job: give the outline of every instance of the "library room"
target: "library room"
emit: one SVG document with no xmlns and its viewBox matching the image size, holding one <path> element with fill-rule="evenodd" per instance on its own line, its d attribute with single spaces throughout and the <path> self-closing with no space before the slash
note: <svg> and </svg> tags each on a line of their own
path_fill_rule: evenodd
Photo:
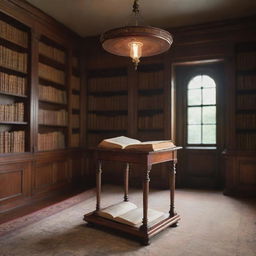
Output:
<svg viewBox="0 0 256 256">
<path fill-rule="evenodd" d="M 113 255 L 156 256 L 256 256 L 256 1 L 248 0 L 189 1 L 161 0 L 89 0 L 72 1 L 66 0 L 0 0 L 0 256 L 109 256 Z"/>
</svg>

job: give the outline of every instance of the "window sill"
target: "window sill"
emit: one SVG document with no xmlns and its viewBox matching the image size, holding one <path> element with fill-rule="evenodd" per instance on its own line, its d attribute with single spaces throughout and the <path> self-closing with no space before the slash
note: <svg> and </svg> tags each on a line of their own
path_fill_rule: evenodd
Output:
<svg viewBox="0 0 256 256">
<path fill-rule="evenodd" d="M 188 146 L 186 147 L 185 148 L 185 149 L 200 150 L 215 150 L 218 148 L 215 146 Z"/>
</svg>

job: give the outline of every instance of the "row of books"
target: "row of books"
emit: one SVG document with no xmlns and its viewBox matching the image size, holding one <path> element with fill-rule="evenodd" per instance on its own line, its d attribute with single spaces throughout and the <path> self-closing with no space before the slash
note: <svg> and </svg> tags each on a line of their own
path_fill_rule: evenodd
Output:
<svg viewBox="0 0 256 256">
<path fill-rule="evenodd" d="M 79 147 L 80 145 L 80 134 L 78 133 L 76 134 L 72 134 L 71 139 L 71 147 Z"/>
<path fill-rule="evenodd" d="M 150 96 L 140 96 L 138 100 L 138 108 L 141 109 L 156 109 L 163 108 L 164 98 L 163 100 L 163 95 L 154 95 Z"/>
<path fill-rule="evenodd" d="M 123 76 L 119 76 L 121 77 L 104 77 L 90 78 L 89 81 L 89 92 L 93 92 L 110 91 L 114 91 L 127 90 L 127 77 Z"/>
<path fill-rule="evenodd" d="M 46 44 L 42 42 L 39 42 L 39 53 L 52 59 L 60 63 L 65 64 L 65 52 L 56 48 Z"/>
<path fill-rule="evenodd" d="M 39 63 L 39 75 L 40 77 L 56 83 L 63 85 L 65 85 L 65 75 L 64 71 L 62 71 L 58 69 L 52 67 L 44 64 L 43 63 Z"/>
<path fill-rule="evenodd" d="M 247 113 L 245 114 L 238 114 L 236 117 L 236 125 L 238 129 L 256 129 L 256 114 Z"/>
<path fill-rule="evenodd" d="M 73 75 L 72 77 L 71 84 L 71 88 L 75 90 L 80 91 L 80 78 L 76 76 Z"/>
<path fill-rule="evenodd" d="M 157 115 L 147 116 L 142 116 L 138 118 L 138 128 L 141 129 L 162 129 L 163 127 L 163 114 L 155 114 Z"/>
<path fill-rule="evenodd" d="M 80 96 L 78 95 L 72 94 L 71 99 L 71 107 L 74 109 L 80 109 Z"/>
<path fill-rule="evenodd" d="M 9 68 L 13 70 L 20 71 L 26 73 L 27 71 L 27 55 L 28 54 L 15 51 L 12 50 L 1 45 L 0 46 L 0 65 L 4 67 Z"/>
<path fill-rule="evenodd" d="M 248 75 L 244 76 L 238 76 L 237 81 L 237 87 L 238 91 L 240 89 L 256 89 L 256 75 Z"/>
<path fill-rule="evenodd" d="M 24 104 L 22 103 L 16 103 L 12 104 L 6 104 L 8 105 L 1 104 L 0 107 L 0 121 L 8 121 L 12 122 L 14 121 L 19 122 L 23 122 L 24 120 Z"/>
<path fill-rule="evenodd" d="M 77 57 L 73 56 L 72 59 L 72 67 L 77 69 L 79 66 L 79 59 Z"/>
<path fill-rule="evenodd" d="M 44 100 L 59 103 L 66 104 L 67 102 L 67 98 L 66 91 L 61 90 L 54 87 L 48 86 L 39 85 L 39 98 L 40 100 Z"/>
<path fill-rule="evenodd" d="M 88 101 L 88 106 L 89 110 L 127 110 L 128 106 L 128 99 L 127 95 L 121 95 L 119 96 L 101 97 L 93 96 L 89 96 Z"/>
<path fill-rule="evenodd" d="M 122 115 L 112 116 L 105 116 L 93 114 L 89 114 L 88 117 L 88 128 L 90 129 L 109 130 L 115 130 L 122 129 L 126 130 L 128 125 L 128 123 L 127 116 Z"/>
<path fill-rule="evenodd" d="M 164 72 L 162 71 L 158 71 L 156 72 L 139 72 L 138 81 L 138 88 L 141 89 L 150 89 L 159 88 L 163 88 L 164 86 L 163 81 L 164 83 Z"/>
<path fill-rule="evenodd" d="M 239 53 L 237 56 L 237 66 L 238 70 L 249 70 L 256 69 L 256 51 L 252 51 L 254 52 L 247 52 Z"/>
<path fill-rule="evenodd" d="M 9 24 L 2 20 L 0 20 L 0 31 L 1 37 L 7 40 L 23 47 L 26 48 L 28 47 L 28 33 L 19 29 Z"/>
<path fill-rule="evenodd" d="M 39 124 L 51 125 L 55 125 L 66 126 L 68 122 L 68 115 L 66 110 L 57 110 L 59 111 L 49 110 L 39 109 L 39 111 L 38 120 Z"/>
<path fill-rule="evenodd" d="M 237 136 L 237 145 L 239 149 L 244 150 L 256 150 L 256 133 L 242 133 Z"/>
<path fill-rule="evenodd" d="M 13 153 L 24 152 L 25 150 L 25 132 L 23 131 L 15 131 L 11 132 L 5 131 L 4 132 L 0 132 L 0 153 Z"/>
<path fill-rule="evenodd" d="M 0 91 L 3 92 L 14 94 L 25 95 L 26 93 L 26 78 L 21 77 L 13 75 L 10 75 L 6 73 L 0 72 Z"/>
<path fill-rule="evenodd" d="M 90 133 L 87 139 L 87 143 L 88 147 L 95 147 L 103 140 L 107 138 L 108 138 L 112 137 L 117 136 L 115 132 L 115 135 L 109 134 L 100 133 L 100 134 L 97 133 L 93 134 L 95 133 Z M 124 134 L 119 134 L 122 135 Z"/>
<path fill-rule="evenodd" d="M 38 136 L 38 151 L 43 151 L 59 149 L 65 148 L 65 137 L 63 133 L 61 132 L 53 132 L 49 133 L 39 133 Z"/>
<path fill-rule="evenodd" d="M 238 95 L 237 100 L 237 108 L 240 109 L 255 109 L 256 111 L 256 94 L 252 94 L 248 95 Z"/>
<path fill-rule="evenodd" d="M 73 114 L 71 120 L 71 124 L 72 128 L 79 128 L 80 126 L 80 115 L 78 114 Z"/>
</svg>

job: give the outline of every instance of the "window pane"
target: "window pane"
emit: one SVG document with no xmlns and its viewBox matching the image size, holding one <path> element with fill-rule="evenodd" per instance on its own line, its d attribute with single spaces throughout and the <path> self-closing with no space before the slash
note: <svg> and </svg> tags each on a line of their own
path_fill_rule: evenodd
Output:
<svg viewBox="0 0 256 256">
<path fill-rule="evenodd" d="M 201 107 L 188 107 L 188 124 L 201 124 Z"/>
<path fill-rule="evenodd" d="M 216 104 L 216 89 L 214 88 L 206 88 L 202 89 L 203 91 L 203 104 Z"/>
<path fill-rule="evenodd" d="M 191 89 L 193 90 L 188 90 L 188 105 L 201 105 L 201 89 Z"/>
<path fill-rule="evenodd" d="M 188 125 L 188 144 L 201 144 L 201 125 Z"/>
<path fill-rule="evenodd" d="M 190 81 L 188 85 L 188 89 L 202 88 L 201 87 L 202 83 L 202 79 L 201 75 L 197 76 L 196 76 L 192 79 Z"/>
<path fill-rule="evenodd" d="M 216 144 L 216 125 L 203 125 L 203 144 Z"/>
<path fill-rule="evenodd" d="M 213 79 L 207 75 L 203 75 L 202 78 L 202 87 L 209 87 L 207 88 L 212 87 L 216 87 L 216 85 Z"/>
<path fill-rule="evenodd" d="M 216 107 L 214 106 L 206 106 L 208 107 L 204 107 L 202 108 L 203 114 L 203 122 L 201 123 L 206 124 L 216 124 Z"/>
</svg>

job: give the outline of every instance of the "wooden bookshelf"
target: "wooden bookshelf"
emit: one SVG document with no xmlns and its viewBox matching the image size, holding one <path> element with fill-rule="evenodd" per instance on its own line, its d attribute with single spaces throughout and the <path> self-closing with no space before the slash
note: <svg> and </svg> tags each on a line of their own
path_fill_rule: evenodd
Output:
<svg viewBox="0 0 256 256">
<path fill-rule="evenodd" d="M 81 99 L 81 62 L 79 57 L 79 53 L 75 51 L 72 52 L 71 71 L 72 75 L 71 76 L 71 102 L 70 106 L 71 110 L 70 112 L 71 114 L 70 135 L 70 146 L 73 148 L 77 148 L 81 146 L 81 114 L 81 108 L 82 104 Z"/>
<path fill-rule="evenodd" d="M 66 148 L 68 139 L 68 102 L 67 100 L 69 91 L 68 91 L 66 70 L 68 66 L 65 47 L 53 40 L 41 34 L 38 44 L 38 73 L 39 77 L 38 86 L 38 98 L 39 102 L 38 107 L 38 134 L 37 139 L 38 151 L 46 151 Z"/>
<path fill-rule="evenodd" d="M 238 150 L 256 150 L 256 85 L 256 42 L 244 42 L 238 44 L 236 48 L 236 101 L 236 142 L 236 146 Z"/>
<path fill-rule="evenodd" d="M 29 151 L 29 139 L 30 123 L 29 118 L 30 108 L 29 101 L 30 103 L 29 91 L 30 86 L 28 82 L 29 78 L 28 73 L 28 62 L 30 54 L 30 47 L 29 43 L 30 35 L 30 29 L 16 20 L 0 12 L 0 29 L 1 33 L 0 38 L 0 98 L 1 102 L 0 107 L 0 154 L 13 153 L 17 153 Z"/>
<path fill-rule="evenodd" d="M 163 138 L 164 134 L 164 67 L 162 64 L 154 63 L 141 65 L 138 69 L 138 78 L 137 95 L 138 99 L 137 112 L 138 121 L 137 132 L 139 139 L 144 140 L 151 136 L 150 140 L 155 140 L 161 138 Z"/>
<path fill-rule="evenodd" d="M 87 124 L 88 132 L 88 146 L 91 147 L 95 146 L 103 139 L 114 136 L 125 135 L 128 133 L 128 93 L 127 68 L 114 68 L 112 69 L 106 69 L 90 70 L 88 80 L 88 126 Z"/>
</svg>

